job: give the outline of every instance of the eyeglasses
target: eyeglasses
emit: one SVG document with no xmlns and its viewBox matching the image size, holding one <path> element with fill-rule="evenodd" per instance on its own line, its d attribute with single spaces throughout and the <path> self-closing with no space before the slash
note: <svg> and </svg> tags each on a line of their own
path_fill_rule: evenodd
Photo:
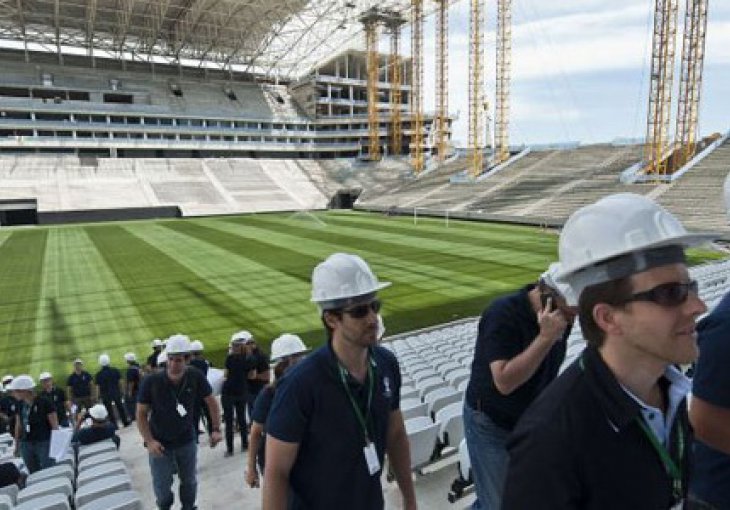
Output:
<svg viewBox="0 0 730 510">
<path fill-rule="evenodd" d="M 347 314 L 354 318 L 360 319 L 366 317 L 371 310 L 377 314 L 380 309 L 382 304 L 381 301 L 376 299 L 368 303 L 359 305 L 349 308 L 341 310 L 342 312 Z"/>
<path fill-rule="evenodd" d="M 678 306 L 684 303 L 688 298 L 690 292 L 698 294 L 698 283 L 695 279 L 685 283 L 681 282 L 670 282 L 659 285 L 649 290 L 634 294 L 625 302 L 642 301 L 648 301 L 653 302 L 661 306 L 670 307 Z"/>
</svg>

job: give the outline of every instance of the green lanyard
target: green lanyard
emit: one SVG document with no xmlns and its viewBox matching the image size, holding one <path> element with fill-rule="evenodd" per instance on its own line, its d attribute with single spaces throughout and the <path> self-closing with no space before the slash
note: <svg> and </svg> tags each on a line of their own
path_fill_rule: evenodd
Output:
<svg viewBox="0 0 730 510">
<path fill-rule="evenodd" d="M 374 377 L 373 370 L 374 362 L 368 357 L 368 376 L 369 382 L 367 406 L 366 414 L 364 417 L 359 406 L 356 402 L 351 392 L 346 378 L 348 373 L 347 369 L 340 364 L 339 369 L 341 380 L 344 388 L 349 398 L 357 419 L 363 431 L 366 445 L 370 443 L 369 434 L 367 424 L 370 419 L 371 405 L 374 386 Z"/>
<path fill-rule="evenodd" d="M 675 502 L 681 500 L 683 496 L 683 482 L 681 469 L 681 465 L 683 460 L 685 443 L 684 438 L 684 431 L 681 423 L 677 422 L 678 434 L 677 448 L 678 454 L 678 464 L 673 460 L 664 445 L 660 443 L 655 435 L 642 418 L 638 416 L 637 420 L 642 430 L 645 434 L 660 457 L 667 473 L 671 477 L 673 494 Z"/>
</svg>

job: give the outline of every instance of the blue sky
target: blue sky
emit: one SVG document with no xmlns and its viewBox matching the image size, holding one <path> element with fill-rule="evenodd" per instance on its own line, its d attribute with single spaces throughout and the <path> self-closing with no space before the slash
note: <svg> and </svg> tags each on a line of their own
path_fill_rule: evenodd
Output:
<svg viewBox="0 0 730 510">
<path fill-rule="evenodd" d="M 555 2 L 540 0 L 513 0 L 512 108 L 510 138 L 512 144 L 574 141 L 589 142 L 608 142 L 620 137 L 628 138 L 643 137 L 645 132 L 654 0 L 562 0 Z M 701 134 L 729 131 L 730 122 L 730 3 L 725 0 L 710 0 L 700 127 Z M 469 0 L 460 0 L 450 9 L 450 31 L 449 98 L 450 112 L 459 114 L 453 138 L 463 143 L 466 139 L 468 108 L 467 75 L 468 77 Z M 487 88 L 490 104 L 494 104 L 495 17 L 496 1 L 487 0 L 486 51 Z M 425 105 L 427 110 L 434 110 L 434 25 L 432 17 L 426 21 L 424 48 L 426 57 L 425 88 Z M 684 0 L 680 0 L 680 13 L 678 21 L 677 58 L 681 53 L 681 35 L 684 19 Z M 675 101 L 677 96 L 679 70 L 675 74 Z M 409 33 L 404 33 L 404 40 L 409 41 Z M 382 43 L 387 47 L 387 36 Z"/>
</svg>

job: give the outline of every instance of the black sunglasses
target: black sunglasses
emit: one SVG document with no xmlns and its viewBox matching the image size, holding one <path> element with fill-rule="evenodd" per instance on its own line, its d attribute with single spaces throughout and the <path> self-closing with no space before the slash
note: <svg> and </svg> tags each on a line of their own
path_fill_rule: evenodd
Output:
<svg viewBox="0 0 730 510">
<path fill-rule="evenodd" d="M 679 282 L 671 282 L 659 285 L 649 290 L 634 294 L 625 302 L 642 301 L 648 301 L 653 302 L 661 306 L 670 307 L 678 306 L 684 303 L 688 298 L 690 292 L 698 294 L 698 283 L 695 279 L 685 283 Z"/>
<path fill-rule="evenodd" d="M 347 314 L 354 318 L 360 319 L 366 317 L 371 310 L 377 314 L 381 308 L 382 302 L 376 299 L 368 303 L 355 306 L 350 308 L 342 309 L 342 312 Z"/>
</svg>

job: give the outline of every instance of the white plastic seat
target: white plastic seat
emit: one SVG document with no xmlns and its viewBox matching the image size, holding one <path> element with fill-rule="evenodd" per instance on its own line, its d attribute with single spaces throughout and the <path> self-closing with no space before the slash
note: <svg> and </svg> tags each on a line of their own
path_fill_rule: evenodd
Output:
<svg viewBox="0 0 730 510">
<path fill-rule="evenodd" d="M 459 454 L 458 467 L 461 475 L 464 480 L 471 480 L 471 463 L 468 450 L 467 444 L 465 439 L 461 439 L 463 440 L 459 444 Z"/>
<path fill-rule="evenodd" d="M 417 398 L 419 394 L 419 393 L 418 389 L 413 386 L 401 386 L 401 391 L 400 396 L 401 400 L 411 398 Z"/>
<path fill-rule="evenodd" d="M 0 510 L 11 510 L 15 507 L 14 506 L 13 502 L 9 495 L 5 494 L 1 494 L 3 495 L 0 495 Z"/>
<path fill-rule="evenodd" d="M 435 377 L 440 377 L 438 373 L 432 368 L 428 368 L 426 369 L 420 370 L 412 375 L 411 378 L 418 386 L 422 381 Z"/>
<path fill-rule="evenodd" d="M 404 420 L 415 417 L 427 417 L 427 404 L 423 403 L 420 399 L 416 398 L 407 399 L 401 400 L 400 404 L 400 408 L 403 415 Z"/>
<path fill-rule="evenodd" d="M 435 413 L 435 422 L 439 424 L 439 438 L 442 444 L 446 446 L 452 446 L 456 447 L 464 437 L 463 424 L 463 405 L 460 401 L 446 406 Z"/>
<path fill-rule="evenodd" d="M 428 463 L 431 459 L 437 443 L 438 427 L 429 417 L 416 417 L 405 421 L 406 432 L 410 446 L 411 462 L 411 469 L 414 470 Z"/>
<path fill-rule="evenodd" d="M 63 465 L 67 465 L 73 468 L 76 466 L 75 456 L 73 452 L 67 452 L 61 459 L 57 460 L 56 460 L 55 464 L 56 466 Z"/>
<path fill-rule="evenodd" d="M 12 435 L 8 433 L 2 433 L 4 434 L 0 434 L 0 444 L 8 445 L 12 445 L 14 440 L 14 439 Z"/>
<path fill-rule="evenodd" d="M 95 467 L 90 468 L 80 473 L 76 481 L 78 489 L 98 479 L 106 477 L 122 475 L 128 475 L 128 472 L 122 462 L 108 462 Z"/>
<path fill-rule="evenodd" d="M 465 393 L 469 383 L 469 379 L 465 379 L 460 382 L 459 382 L 457 386 L 457 390 L 463 392 L 461 393 Z"/>
<path fill-rule="evenodd" d="M 65 478 L 73 483 L 75 473 L 72 467 L 67 464 L 62 464 L 60 465 L 55 465 L 51 467 L 37 471 L 29 475 L 26 480 L 26 486 L 30 486 L 44 480 L 58 478 Z"/>
<path fill-rule="evenodd" d="M 106 440 L 86 445 L 79 446 L 78 458 L 79 463 L 80 462 L 85 459 L 92 456 L 97 455 L 104 453 L 112 452 L 116 451 L 116 444 L 111 440 Z"/>
<path fill-rule="evenodd" d="M 425 395 L 439 388 L 447 387 L 446 381 L 439 377 L 434 377 L 421 382 L 418 386 L 420 398 L 423 399 Z"/>
<path fill-rule="evenodd" d="M 120 492 L 132 490 L 131 478 L 127 475 L 117 475 L 119 476 L 106 477 L 89 483 L 78 489 L 75 496 L 75 507 L 78 508 L 91 502 L 109 495 Z"/>
<path fill-rule="evenodd" d="M 61 494 L 52 494 L 32 499 L 16 506 L 13 510 L 70 510 L 71 506 L 69 502 L 69 498 Z"/>
<path fill-rule="evenodd" d="M 78 510 L 143 510 L 143 507 L 140 495 L 135 491 L 121 491 L 95 500 L 75 509 Z"/>
<path fill-rule="evenodd" d="M 64 496 L 68 499 L 73 493 L 73 489 L 72 482 L 64 477 L 59 478 L 53 478 L 44 480 L 40 480 L 36 483 L 19 491 L 16 503 L 19 505 L 30 500 L 53 494 L 60 494 Z"/>
<path fill-rule="evenodd" d="M 425 395 L 424 400 L 428 405 L 428 414 L 433 417 L 439 410 L 447 405 L 463 401 L 463 393 L 450 387 L 443 387 L 435 390 Z"/>
<path fill-rule="evenodd" d="M 470 371 L 462 366 L 459 368 L 453 369 L 444 375 L 445 380 L 453 387 L 457 387 L 460 382 L 465 379 L 469 379 L 470 375 Z"/>
<path fill-rule="evenodd" d="M 17 497 L 19 490 L 19 486 L 12 484 L 4 487 L 0 487 L 0 495 L 7 495 L 10 499 L 13 505 L 16 503 Z"/>
<path fill-rule="evenodd" d="M 108 452 L 102 453 L 85 458 L 84 460 L 79 462 L 78 469 L 79 474 L 89 468 L 109 462 L 116 462 L 120 460 L 120 457 L 117 451 Z"/>
</svg>

